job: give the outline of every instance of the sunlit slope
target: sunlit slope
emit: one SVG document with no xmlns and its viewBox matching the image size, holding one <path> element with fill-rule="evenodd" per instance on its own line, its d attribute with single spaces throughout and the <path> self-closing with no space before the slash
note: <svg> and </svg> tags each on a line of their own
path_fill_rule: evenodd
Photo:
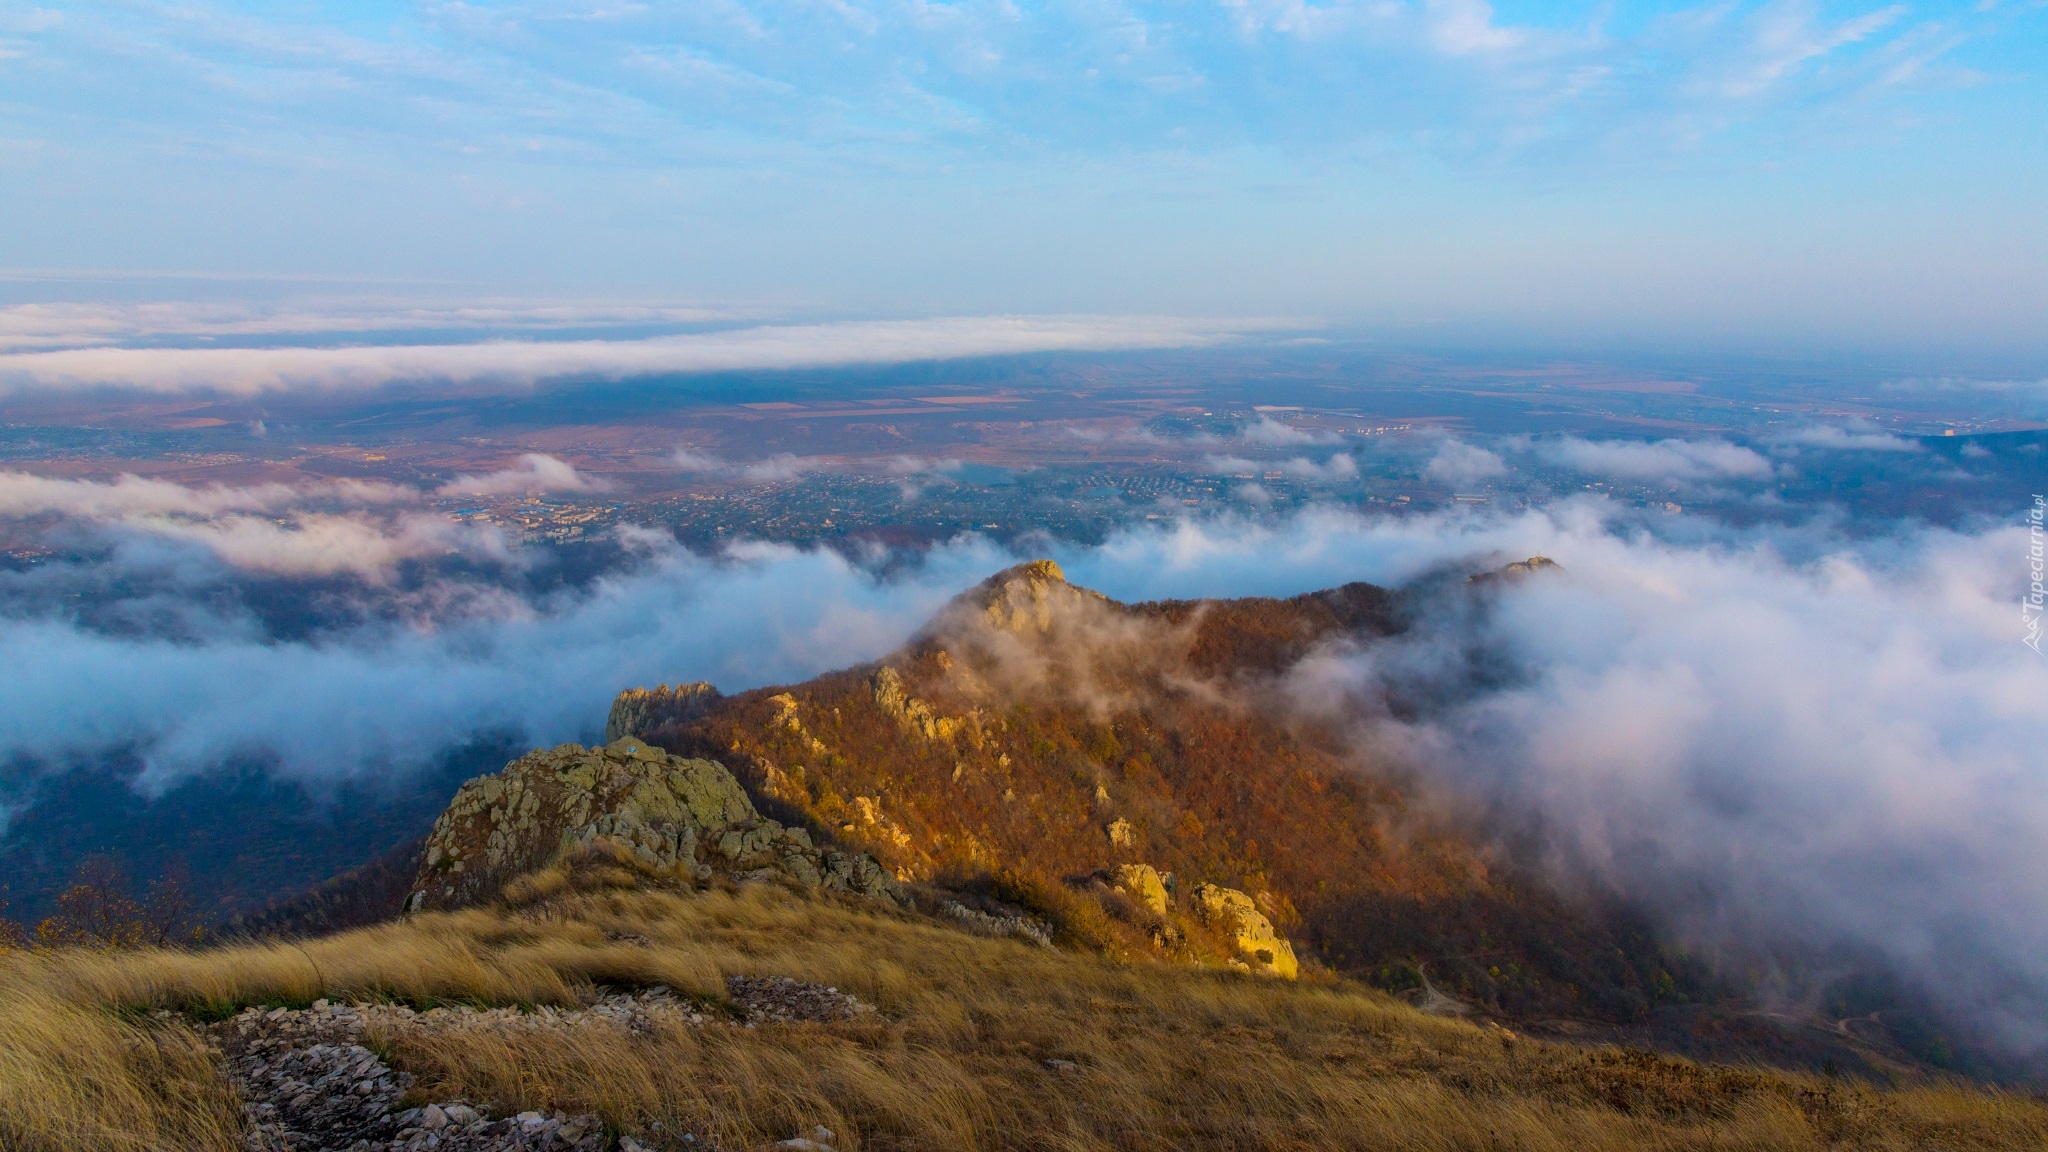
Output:
<svg viewBox="0 0 2048 1152">
<path fill-rule="evenodd" d="M 1698 980 L 1625 908 L 1562 898 L 1507 859 L 1466 815 L 1419 794 L 1398 768 L 1372 749 L 1368 726 L 1307 708 L 1317 658 L 1403 629 L 1405 607 L 1399 595 L 1363 583 L 1295 598 L 1123 605 L 1069 584 L 1043 561 L 1005 571 L 955 600 L 916 640 L 880 662 L 793 686 L 713 699 L 700 690 L 676 694 L 672 718 L 643 693 L 618 710 L 640 735 L 685 753 L 721 758 L 782 818 L 819 827 L 872 853 L 906 879 L 972 884 L 975 878 L 1013 873 L 1052 891 L 1100 899 L 1105 950 L 1170 955 L 1173 940 L 1126 901 L 1107 897 L 1118 868 L 1141 863 L 1173 876 L 1178 910 L 1203 882 L 1245 891 L 1310 961 L 1396 989 L 1434 988 L 1487 1011 L 1625 1021 L 1699 993 Z"/>
</svg>

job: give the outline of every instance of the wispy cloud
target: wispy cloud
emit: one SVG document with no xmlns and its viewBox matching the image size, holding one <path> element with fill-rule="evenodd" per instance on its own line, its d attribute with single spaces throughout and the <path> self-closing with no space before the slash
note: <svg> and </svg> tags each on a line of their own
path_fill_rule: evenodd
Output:
<svg viewBox="0 0 2048 1152">
<path fill-rule="evenodd" d="M 1444 153 L 1603 135 L 1658 119 L 1677 143 L 1706 125 L 1771 113 L 1785 118 L 1884 83 L 1899 66 L 1892 49 L 1910 41 L 1922 78 L 1963 40 L 1993 34 L 2014 17 L 1990 10 L 1919 15 L 1900 6 L 1866 3 L 1833 13 L 1808 0 L 1703 5 L 1664 15 L 1594 7 L 1514 20 L 1482 0 L 1247 0 L 1197 8 L 1149 2 L 1021 8 L 995 0 L 905 7 L 880 0 L 850 0 L 823 8 L 784 0 L 741 0 L 714 8 L 634 5 L 607 10 L 602 20 L 564 6 L 435 6 L 373 26 L 293 13 L 188 5 L 174 16 L 148 9 L 73 5 L 65 20 L 0 28 L 23 55 L 84 71 L 137 60 L 152 82 L 179 93 L 202 92 L 216 121 L 252 128 L 284 107 L 303 125 L 413 136 L 419 101 L 433 100 L 436 133 L 477 141 L 472 148 L 618 158 L 633 150 L 662 159 L 693 149 L 731 156 L 753 142 L 834 140 L 837 151 L 873 154 L 1031 144 L 1090 151 L 1299 143 L 1325 146 L 1396 137 Z M 191 102 L 130 108 L 136 123 L 191 114 Z"/>
</svg>

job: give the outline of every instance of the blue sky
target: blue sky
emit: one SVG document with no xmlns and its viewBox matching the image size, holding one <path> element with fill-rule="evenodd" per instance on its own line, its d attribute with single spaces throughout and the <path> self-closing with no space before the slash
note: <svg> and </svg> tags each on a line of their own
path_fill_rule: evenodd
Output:
<svg viewBox="0 0 2048 1152">
<path fill-rule="evenodd" d="M 11 300 L 137 290 L 43 274 L 59 269 L 277 279 L 270 290 L 685 300 L 822 317 L 887 318 L 998 312 L 1283 316 L 1452 338 L 1840 348 L 1910 346 L 2027 355 L 2047 351 L 2048 281 L 2048 5 L 2034 3 L 1484 4 L 1477 0 L 925 2 L 894 0 L 705 0 L 695 3 L 87 3 L 0 6 L 0 262 L 16 271 Z"/>
</svg>

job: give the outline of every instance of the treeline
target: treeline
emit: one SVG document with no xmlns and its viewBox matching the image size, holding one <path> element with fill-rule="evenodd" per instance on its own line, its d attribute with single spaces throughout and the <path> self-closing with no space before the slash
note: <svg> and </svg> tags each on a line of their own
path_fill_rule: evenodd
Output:
<svg viewBox="0 0 2048 1152">
<path fill-rule="evenodd" d="M 206 925 L 184 879 L 173 871 L 154 878 L 138 895 L 120 860 L 109 854 L 95 854 L 80 860 L 71 879 L 55 900 L 55 911 L 29 927 L 6 917 L 7 906 L 4 892 L 0 892 L 0 951 L 23 949 L 83 948 L 97 950 L 193 946 L 206 938 Z"/>
</svg>

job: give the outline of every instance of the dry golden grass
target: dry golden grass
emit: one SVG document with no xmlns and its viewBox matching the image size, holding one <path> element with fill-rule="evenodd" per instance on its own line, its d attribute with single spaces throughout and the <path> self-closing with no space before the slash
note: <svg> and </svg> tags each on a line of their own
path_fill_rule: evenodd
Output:
<svg viewBox="0 0 2048 1152">
<path fill-rule="evenodd" d="M 431 1098 L 465 1097 L 501 1109 L 592 1111 L 651 1142 L 689 1130 L 735 1150 L 825 1124 L 864 1149 L 1560 1149 L 2048 1148 L 2048 1107 L 2036 1099 L 1950 1083 L 1891 1089 L 1767 1071 L 1714 1068 L 1644 1054 L 1539 1043 L 1420 1013 L 1380 994 L 1341 984 L 1290 985 L 1217 972 L 1124 965 L 966 935 L 904 915 L 814 900 L 767 888 L 689 896 L 623 890 L 583 895 L 546 883 L 527 890 L 550 895 L 522 910 L 457 912 L 296 945 L 255 945 L 202 952 L 0 957 L 0 1148 L 228 1148 L 234 1145 L 229 1094 L 186 1046 L 115 1014 L 159 1007 L 220 1012 L 248 1003 L 301 1003 L 318 996 L 576 1004 L 605 986 L 663 984 L 715 1000 L 728 974 L 785 975 L 833 985 L 878 1005 L 883 1018 L 850 1023 L 662 1029 L 644 1036 L 603 1024 L 500 1032 L 384 1028 L 374 1038 Z"/>
</svg>

